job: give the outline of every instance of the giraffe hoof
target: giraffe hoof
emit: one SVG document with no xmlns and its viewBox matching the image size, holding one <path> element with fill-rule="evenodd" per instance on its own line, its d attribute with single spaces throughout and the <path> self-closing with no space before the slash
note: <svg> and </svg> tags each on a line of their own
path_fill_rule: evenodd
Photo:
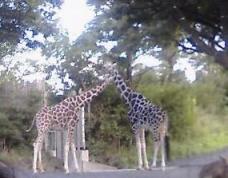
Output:
<svg viewBox="0 0 228 178">
<path fill-rule="evenodd" d="M 150 170 L 149 166 L 145 166 L 145 170 Z"/>
<path fill-rule="evenodd" d="M 165 171 L 166 170 L 166 166 L 161 166 L 162 171 Z"/>
<path fill-rule="evenodd" d="M 143 167 L 138 167 L 136 170 L 140 171 L 145 169 L 141 168 Z"/>
<path fill-rule="evenodd" d="M 153 170 L 157 168 L 155 167 L 157 166 L 153 165 L 151 166 L 150 166 L 149 170 Z"/>
</svg>

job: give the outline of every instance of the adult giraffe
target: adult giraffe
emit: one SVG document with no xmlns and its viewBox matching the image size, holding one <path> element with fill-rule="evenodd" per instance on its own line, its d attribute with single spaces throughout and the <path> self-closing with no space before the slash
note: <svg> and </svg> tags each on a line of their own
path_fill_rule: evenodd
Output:
<svg viewBox="0 0 228 178">
<path fill-rule="evenodd" d="M 153 138 L 154 142 L 154 151 L 153 160 L 150 168 L 156 167 L 157 158 L 157 154 L 160 146 L 161 146 L 161 159 L 162 157 L 161 166 L 165 169 L 165 137 L 167 133 L 168 122 L 168 118 L 166 112 L 162 110 L 162 108 L 153 104 L 149 101 L 141 94 L 135 91 L 128 87 L 122 78 L 116 70 L 114 73 L 114 81 L 124 101 L 128 107 L 129 111 L 128 112 L 128 117 L 131 127 L 136 139 L 136 143 L 138 159 L 138 169 L 142 170 L 143 166 L 142 156 L 144 161 L 144 168 L 149 169 L 146 151 L 145 133 L 145 129 L 149 129 L 152 133 Z"/>
<path fill-rule="evenodd" d="M 43 141 L 45 136 L 50 129 L 66 129 L 67 133 L 66 142 L 64 150 L 64 168 L 67 174 L 68 172 L 69 174 L 68 157 L 69 149 L 71 149 L 73 155 L 74 165 L 76 170 L 78 171 L 78 163 L 75 150 L 74 135 L 74 131 L 79 120 L 78 114 L 81 107 L 83 107 L 86 103 L 90 103 L 94 97 L 101 93 L 110 82 L 112 78 L 108 78 L 102 84 L 95 87 L 88 91 L 82 93 L 82 94 L 70 97 L 65 99 L 59 103 L 53 106 L 45 106 L 36 114 L 30 127 L 27 131 L 28 133 L 32 129 L 35 122 L 36 122 L 36 126 L 38 133 L 38 135 L 33 145 L 34 147 L 33 170 L 35 174 L 37 171 L 37 157 L 38 159 L 39 167 L 42 172 L 44 171 L 42 164 L 41 153 Z"/>
</svg>

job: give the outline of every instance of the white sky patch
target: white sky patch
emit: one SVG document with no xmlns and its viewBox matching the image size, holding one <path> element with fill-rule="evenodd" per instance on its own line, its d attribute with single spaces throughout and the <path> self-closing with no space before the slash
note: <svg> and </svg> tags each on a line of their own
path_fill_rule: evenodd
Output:
<svg viewBox="0 0 228 178">
<path fill-rule="evenodd" d="M 87 6 L 86 1 L 87 0 L 65 0 L 63 5 L 62 5 L 61 9 L 58 13 L 57 17 L 61 18 L 60 19 L 60 26 L 69 33 L 69 35 L 70 39 L 74 40 L 80 35 L 83 30 L 85 30 L 85 26 L 89 21 L 93 19 L 94 15 L 95 15 L 93 11 Z"/>
<path fill-rule="evenodd" d="M 157 66 L 161 64 L 161 61 L 160 61 L 152 56 L 147 55 L 143 55 L 141 56 L 135 60 L 136 61 L 132 64 L 134 65 L 140 63 L 141 63 L 145 66 L 152 67 Z"/>
<path fill-rule="evenodd" d="M 185 74 L 189 81 L 191 81 L 191 82 L 195 80 L 196 76 L 195 71 L 196 71 L 192 65 L 191 67 L 191 64 L 187 61 L 190 59 L 184 58 L 180 58 L 182 59 L 178 59 L 177 63 L 174 67 L 174 70 L 182 70 L 186 73 Z"/>
</svg>

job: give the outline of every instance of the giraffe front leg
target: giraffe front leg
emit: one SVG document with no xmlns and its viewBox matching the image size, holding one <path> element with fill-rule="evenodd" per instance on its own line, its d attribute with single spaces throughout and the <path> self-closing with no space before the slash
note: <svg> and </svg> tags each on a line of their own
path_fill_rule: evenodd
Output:
<svg viewBox="0 0 228 178">
<path fill-rule="evenodd" d="M 68 160 L 69 146 L 69 142 L 67 141 L 65 145 L 64 152 L 64 168 L 66 173 L 68 174 L 69 172 Z"/>
<path fill-rule="evenodd" d="M 41 172 L 44 172 L 44 170 L 42 162 L 42 151 L 43 141 L 38 148 L 38 158 L 39 168 Z"/>
<path fill-rule="evenodd" d="M 157 159 L 157 155 L 160 143 L 158 142 L 160 141 L 155 141 L 154 144 L 154 153 L 152 161 L 153 159 L 153 161 L 151 165 L 151 169 L 155 168 L 156 166 Z"/>
<path fill-rule="evenodd" d="M 77 172 L 79 172 L 79 169 L 78 162 L 76 154 L 76 150 L 74 142 L 72 142 L 71 145 L 71 149 L 73 156 L 74 165 Z"/>
<path fill-rule="evenodd" d="M 135 136 L 136 138 L 136 146 L 137 150 L 138 162 L 138 168 L 136 169 L 141 170 L 142 170 L 142 154 L 141 145 L 140 138 L 140 134 L 138 131 Z"/>
<path fill-rule="evenodd" d="M 145 133 L 145 129 L 141 128 L 143 129 L 140 129 L 140 136 L 141 146 L 143 158 L 144 164 L 144 168 L 148 170 L 149 168 L 147 156 L 146 149 Z"/>
</svg>

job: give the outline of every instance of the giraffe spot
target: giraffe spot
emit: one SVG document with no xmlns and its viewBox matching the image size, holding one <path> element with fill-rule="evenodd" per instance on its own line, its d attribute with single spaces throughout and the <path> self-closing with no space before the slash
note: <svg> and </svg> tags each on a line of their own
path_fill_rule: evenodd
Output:
<svg viewBox="0 0 228 178">
<path fill-rule="evenodd" d="M 91 93 L 89 91 L 87 94 L 88 99 L 91 95 Z"/>
<path fill-rule="evenodd" d="M 57 116 L 60 117 L 62 116 L 62 113 L 57 113 Z"/>
<path fill-rule="evenodd" d="M 131 103 L 132 107 L 135 103 L 135 100 L 132 100 Z"/>
<path fill-rule="evenodd" d="M 94 89 L 90 90 L 93 92 L 91 93 L 96 93 L 96 90 Z"/>
<path fill-rule="evenodd" d="M 138 94 L 138 98 L 141 99 L 144 97 L 140 94 L 139 96 Z"/>
<path fill-rule="evenodd" d="M 123 84 L 121 87 L 121 90 L 125 90 L 126 88 Z"/>
<path fill-rule="evenodd" d="M 77 126 L 76 125 L 75 121 L 74 123 L 73 121 L 71 125 L 73 126 L 71 127 L 73 127 Z"/>
<path fill-rule="evenodd" d="M 83 96 L 79 97 L 83 100 L 85 100 L 85 97 Z"/>
<path fill-rule="evenodd" d="M 74 110 L 74 108 L 71 104 L 68 108 L 70 110 Z"/>
<path fill-rule="evenodd" d="M 77 97 L 77 102 L 81 102 L 81 101 L 80 97 Z"/>
<path fill-rule="evenodd" d="M 134 94 L 133 93 L 132 98 L 136 98 L 137 96 L 138 95 Z"/>
<path fill-rule="evenodd" d="M 65 106 L 68 106 L 68 103 L 65 101 L 64 100 L 62 104 Z"/>
<path fill-rule="evenodd" d="M 68 112 L 68 116 L 73 116 L 74 112 L 70 111 Z"/>
</svg>

